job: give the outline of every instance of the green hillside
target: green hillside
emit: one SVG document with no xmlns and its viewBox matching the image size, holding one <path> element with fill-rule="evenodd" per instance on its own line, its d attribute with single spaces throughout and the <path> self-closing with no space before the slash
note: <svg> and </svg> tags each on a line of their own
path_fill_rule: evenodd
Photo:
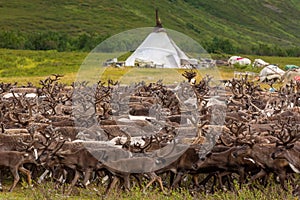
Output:
<svg viewBox="0 0 300 200">
<path fill-rule="evenodd" d="M 15 0 L 0 0 L 0 26 L 2 31 L 11 31 L 25 33 L 31 33 L 36 32 L 41 33 L 49 31 L 63 33 L 70 37 L 75 37 L 83 33 L 100 35 L 104 38 L 130 29 L 141 27 L 147 27 L 155 25 L 154 17 L 155 15 L 155 8 L 159 8 L 160 12 L 160 17 L 163 23 L 164 27 L 182 32 L 193 38 L 205 46 L 215 38 L 228 39 L 230 43 L 242 50 L 246 48 L 250 49 L 262 43 L 270 45 L 276 45 L 282 48 L 300 47 L 300 0 L 287 0 L 283 1 L 275 0 L 165 0 L 158 1 L 150 0 L 134 0 L 126 1 L 116 0 L 112 1 L 104 0 L 99 1 L 95 0 L 69 0 L 65 1 L 57 0 L 33 0 L 29 1 Z"/>
</svg>

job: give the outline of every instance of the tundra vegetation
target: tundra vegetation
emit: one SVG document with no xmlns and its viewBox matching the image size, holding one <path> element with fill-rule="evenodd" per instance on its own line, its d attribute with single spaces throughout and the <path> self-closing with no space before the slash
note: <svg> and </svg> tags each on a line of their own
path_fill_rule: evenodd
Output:
<svg viewBox="0 0 300 200">
<path fill-rule="evenodd" d="M 20 85 L 28 84 L 26 82 L 32 82 L 36 87 L 39 83 L 39 80 L 47 78 L 48 75 L 53 73 L 58 74 L 64 74 L 64 79 L 60 80 L 64 83 L 69 84 L 75 81 L 77 73 L 84 59 L 88 54 L 84 52 L 58 52 L 54 50 L 46 51 L 15 50 L 4 49 L 0 49 L 1 60 L 0 61 L 0 73 L 1 81 L 6 82 L 16 82 Z M 282 69 L 285 65 L 292 64 L 300 66 L 300 57 L 285 57 L 261 56 L 260 58 L 269 62 L 278 64 Z M 230 68 L 227 66 L 221 66 L 217 69 L 220 73 L 219 76 L 223 79 L 229 79 L 233 77 L 233 71 L 251 71 L 258 72 L 262 69 L 258 68 L 235 66 L 235 68 Z M 110 77 L 106 76 L 105 81 L 109 78 L 114 80 L 122 74 L 126 73 L 126 69 L 112 68 L 108 70 Z M 212 54 L 212 58 L 226 61 L 230 56 L 228 55 Z M 210 70 L 209 69 L 198 75 L 200 79 L 200 74 L 209 74 L 216 69 Z M 258 56 L 252 55 L 245 56 L 253 60 Z M 185 70 L 179 70 L 178 73 L 181 74 Z M 142 69 L 146 74 L 148 69 Z M 164 75 L 167 77 L 170 75 L 166 74 Z"/>
<path fill-rule="evenodd" d="M 102 0 L 101 4 L 92 1 L 84 2 L 77 0 L 72 0 L 65 2 L 55 1 L 47 2 L 40 0 L 24 1 L 16 0 L 0 2 L 0 24 L 2 28 L 0 32 L 0 48 L 36 50 L 79 51 L 89 51 L 106 38 L 124 31 L 141 27 L 152 27 L 155 23 L 155 9 L 159 8 L 161 20 L 165 28 L 177 30 L 193 38 L 198 42 L 210 53 L 223 53 L 234 54 L 238 53 L 271 56 L 300 56 L 300 40 L 298 36 L 300 29 L 300 4 L 298 0 L 279 1 L 275 0 L 261 1 L 229 1 L 218 1 L 204 0 L 200 2 L 196 0 L 172 0 L 140 3 L 136 0 L 124 3 L 120 0 L 115 0 L 113 4 L 108 0 Z M 129 38 L 123 43 L 117 43 L 111 44 L 110 50 L 118 49 L 131 43 L 136 38 Z M 179 44 L 180 49 L 187 44 Z"/>
<path fill-rule="evenodd" d="M 1 145 L 1 174 L 1 198 L 10 199 L 27 198 L 38 199 L 42 198 L 49 199 L 95 199 L 100 197 L 113 198 L 128 198 L 137 199 L 154 198 L 191 199 L 195 198 L 222 199 L 242 198 L 251 199 L 262 199 L 277 198 L 292 199 L 299 196 L 299 141 L 300 135 L 299 116 L 299 82 L 294 82 L 280 87 L 274 92 L 269 92 L 247 78 L 239 79 L 229 79 L 223 86 L 224 80 L 218 84 L 212 84 L 212 76 L 205 75 L 192 84 L 185 81 L 179 82 L 180 86 L 165 84 L 162 80 L 150 83 L 140 82 L 129 85 L 122 85 L 115 80 L 99 81 L 92 86 L 86 82 L 62 83 L 63 75 L 54 74 L 42 80 L 35 86 L 31 83 L 19 86 L 15 83 L 0 83 L 1 101 L 0 105 Z M 174 152 L 178 150 L 176 145 L 188 147 L 175 159 L 167 152 Z M 189 80 L 196 76 L 195 72 L 185 71 L 181 74 Z M 196 95 L 196 107 L 189 100 L 191 91 Z M 163 166 L 155 168 L 158 164 L 168 162 Z M 158 155 L 156 150 L 162 150 Z M 129 94 L 125 91 L 134 91 Z"/>
</svg>

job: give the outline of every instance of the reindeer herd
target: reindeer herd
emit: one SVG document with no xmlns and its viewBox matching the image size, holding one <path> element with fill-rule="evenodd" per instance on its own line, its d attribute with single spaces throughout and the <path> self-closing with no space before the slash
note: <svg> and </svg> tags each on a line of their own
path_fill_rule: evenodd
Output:
<svg viewBox="0 0 300 200">
<path fill-rule="evenodd" d="M 60 82 L 61 75 L 53 75 L 41 81 L 38 87 L 29 84 L 21 87 L 14 83 L 0 83 L 0 123 L 1 127 L 0 138 L 0 189 L 5 191 L 7 182 L 2 186 L 2 179 L 13 179 L 9 191 L 13 191 L 20 179 L 20 175 L 25 176 L 29 186 L 36 187 L 34 183 L 54 182 L 56 188 L 68 187 L 63 192 L 70 195 L 74 186 L 87 188 L 90 183 L 106 187 L 105 195 L 114 190 L 122 189 L 129 192 L 134 184 L 145 191 L 151 186 L 156 187 L 165 193 L 174 188 L 183 187 L 192 190 L 213 192 L 217 189 L 235 190 L 234 181 L 241 187 L 246 184 L 250 187 L 265 186 L 272 181 L 278 182 L 284 190 L 288 190 L 288 183 L 292 186 L 294 195 L 300 195 L 298 183 L 300 170 L 300 114 L 299 110 L 300 102 L 299 83 L 292 83 L 282 87 L 275 92 L 270 92 L 245 78 L 228 80 L 226 84 L 214 82 L 208 75 L 198 82 L 189 83 L 196 73 L 186 71 L 184 75 L 189 81 L 174 85 L 166 85 L 161 81 L 150 83 L 141 82 L 125 86 L 111 80 L 106 83 L 101 81 L 94 84 L 83 82 L 66 85 Z M 187 180 L 191 180 L 186 184 L 182 183 Z"/>
</svg>

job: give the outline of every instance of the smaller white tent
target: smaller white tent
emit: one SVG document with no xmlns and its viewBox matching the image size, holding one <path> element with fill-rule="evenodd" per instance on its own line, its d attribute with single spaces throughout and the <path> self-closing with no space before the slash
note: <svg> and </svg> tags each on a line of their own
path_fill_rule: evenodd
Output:
<svg viewBox="0 0 300 200">
<path fill-rule="evenodd" d="M 281 69 L 276 65 L 269 65 L 265 67 L 261 70 L 259 75 L 261 83 L 262 82 L 266 80 L 269 80 L 277 78 L 279 79 L 285 72 L 285 71 Z"/>
</svg>

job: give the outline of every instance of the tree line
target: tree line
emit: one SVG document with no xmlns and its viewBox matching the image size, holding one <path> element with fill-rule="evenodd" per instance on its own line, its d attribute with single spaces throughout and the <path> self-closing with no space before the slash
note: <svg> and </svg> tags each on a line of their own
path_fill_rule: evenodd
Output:
<svg viewBox="0 0 300 200">
<path fill-rule="evenodd" d="M 277 45 L 273 44 L 268 44 L 262 43 L 254 44 L 246 46 L 236 46 L 228 39 L 224 39 L 219 37 L 215 37 L 210 41 L 209 41 L 204 44 L 204 48 L 210 53 L 223 54 L 223 53 L 228 54 L 238 54 L 236 53 L 243 54 L 253 55 L 268 56 L 273 56 L 292 57 L 299 57 L 300 55 L 300 47 L 281 47 Z"/>
<path fill-rule="evenodd" d="M 32 50 L 46 50 L 69 51 L 90 51 L 103 41 L 109 37 L 109 35 L 103 35 L 95 33 L 83 33 L 76 36 L 72 36 L 65 33 L 55 32 L 51 31 L 45 32 L 39 32 L 27 33 L 16 31 L 0 31 L 0 48 Z M 228 39 L 225 39 L 221 37 L 215 37 L 209 41 L 207 41 L 202 44 L 208 53 L 227 54 L 238 54 L 236 53 L 266 56 L 287 56 L 296 57 L 300 56 L 300 47 L 281 47 L 277 45 L 261 43 L 244 46 L 236 46 L 233 42 Z M 109 51 L 115 51 L 126 48 L 130 41 L 122 41 L 122 44 L 117 42 L 112 44 L 108 47 Z"/>
<path fill-rule="evenodd" d="M 92 34 L 86 33 L 80 34 L 77 36 L 71 36 L 65 33 L 55 32 L 50 31 L 48 32 L 39 32 L 27 33 L 12 31 L 0 31 L 0 48 L 14 49 L 35 50 L 47 50 L 68 51 L 88 51 L 92 50 L 95 46 L 95 44 L 98 44 L 103 41 L 109 36 L 105 35 L 101 35 L 93 33 Z"/>
</svg>

